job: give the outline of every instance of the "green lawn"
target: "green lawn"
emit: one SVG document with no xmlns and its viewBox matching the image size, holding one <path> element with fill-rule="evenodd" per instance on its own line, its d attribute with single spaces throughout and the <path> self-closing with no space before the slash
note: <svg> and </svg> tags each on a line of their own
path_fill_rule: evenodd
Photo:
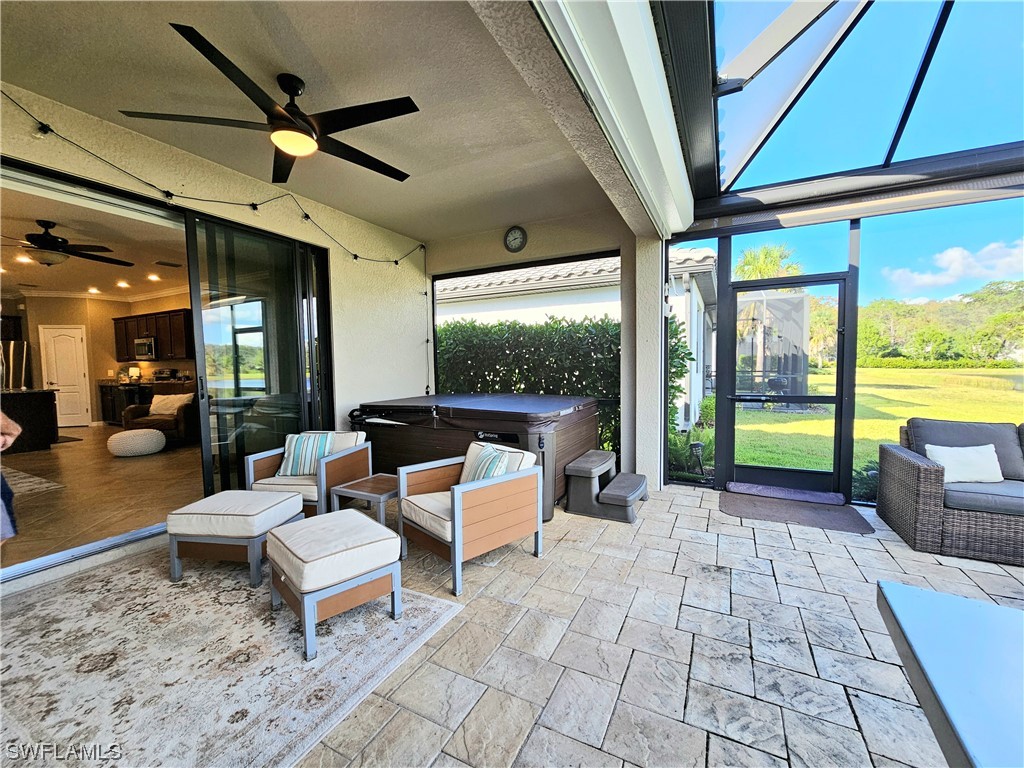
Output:
<svg viewBox="0 0 1024 768">
<path fill-rule="evenodd" d="M 899 426 L 913 416 L 953 420 L 1021 423 L 1024 419 L 1024 369 L 857 369 L 854 468 L 878 458 L 878 444 L 899 441 Z M 790 414 L 777 411 L 741 410 L 737 412 L 736 463 L 831 470 L 832 464 L 833 417 L 830 412 Z M 828 375 L 812 375 L 811 390 L 829 380 Z"/>
</svg>

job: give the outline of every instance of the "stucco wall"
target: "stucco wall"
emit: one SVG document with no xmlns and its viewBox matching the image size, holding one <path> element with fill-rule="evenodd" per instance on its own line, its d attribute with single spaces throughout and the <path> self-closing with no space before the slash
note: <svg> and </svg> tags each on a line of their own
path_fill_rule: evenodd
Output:
<svg viewBox="0 0 1024 768">
<path fill-rule="evenodd" d="M 345 413 L 363 400 L 422 394 L 427 377 L 427 343 L 431 333 L 423 293 L 426 289 L 423 254 L 416 252 L 399 266 L 355 261 L 315 227 L 301 220 L 301 214 L 290 201 L 284 200 L 262 207 L 257 215 L 247 208 L 182 200 L 183 206 L 327 248 L 330 254 L 332 325 L 335 371 L 335 402 L 340 424 Z M 281 188 L 245 175 L 6 83 L 2 88 L 54 128 L 94 152 L 124 166 L 133 173 L 171 191 L 205 198 L 243 201 L 268 199 L 281 193 Z M 4 155 L 155 198 L 153 191 L 53 136 L 36 139 L 34 122 L 4 98 L 0 103 Z M 364 257 L 395 260 L 416 246 L 416 241 L 301 197 L 301 204 L 327 231 Z"/>
</svg>

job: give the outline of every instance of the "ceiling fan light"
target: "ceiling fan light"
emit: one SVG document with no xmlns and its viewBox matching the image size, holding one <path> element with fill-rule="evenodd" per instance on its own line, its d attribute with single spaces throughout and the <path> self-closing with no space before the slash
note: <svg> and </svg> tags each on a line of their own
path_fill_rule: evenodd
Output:
<svg viewBox="0 0 1024 768">
<path fill-rule="evenodd" d="M 317 143 L 313 137 L 298 130 L 287 128 L 279 128 L 272 132 L 270 138 L 276 147 L 287 154 L 297 157 L 309 156 L 317 151 L 318 147 Z"/>
<path fill-rule="evenodd" d="M 69 255 L 60 251 L 49 250 L 42 248 L 34 248 L 29 255 L 29 260 L 47 266 L 57 265 L 63 263 L 69 259 Z"/>
<path fill-rule="evenodd" d="M 15 257 L 16 261 L 20 263 L 32 263 L 31 257 L 24 255 L 19 255 Z"/>
</svg>

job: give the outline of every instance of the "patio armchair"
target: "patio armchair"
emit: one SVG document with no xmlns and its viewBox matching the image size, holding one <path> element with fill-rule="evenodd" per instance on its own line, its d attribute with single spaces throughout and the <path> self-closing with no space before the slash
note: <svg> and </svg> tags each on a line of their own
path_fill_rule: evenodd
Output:
<svg viewBox="0 0 1024 768">
<path fill-rule="evenodd" d="M 403 560 L 406 556 L 406 540 L 413 542 L 450 561 L 452 569 L 452 592 L 459 596 L 463 588 L 462 567 L 465 562 L 533 533 L 534 537 L 534 556 L 542 556 L 543 492 L 542 472 L 533 453 L 513 448 L 474 441 L 469 445 L 466 455 L 398 468 L 398 532 L 403 538 Z M 507 454 L 508 465 L 505 474 L 472 481 L 470 476 L 482 451 L 487 445 Z"/>
<path fill-rule="evenodd" d="M 915 418 L 900 428 L 900 445 L 882 444 L 879 448 L 879 486 L 877 502 L 877 513 L 913 550 L 1023 566 L 1024 560 L 1024 426 L 947 421 Z M 1003 482 L 945 482 L 945 467 L 926 457 L 925 445 L 964 447 L 988 445 L 994 445 Z"/>
<path fill-rule="evenodd" d="M 334 432 L 334 452 L 318 460 L 315 475 L 277 475 L 286 453 L 283 447 L 248 455 L 245 460 L 246 472 L 246 489 L 260 491 L 289 491 L 301 493 L 303 498 L 303 511 L 306 517 L 323 514 L 330 510 L 330 489 L 334 486 L 363 478 L 372 474 L 371 444 L 365 441 L 365 432 Z"/>
</svg>

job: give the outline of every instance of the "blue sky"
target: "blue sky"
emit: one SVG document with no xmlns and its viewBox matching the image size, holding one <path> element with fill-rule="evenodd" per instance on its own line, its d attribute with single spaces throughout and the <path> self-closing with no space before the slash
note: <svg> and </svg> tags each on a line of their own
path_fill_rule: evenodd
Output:
<svg viewBox="0 0 1024 768">
<path fill-rule="evenodd" d="M 882 163 L 940 5 L 939 0 L 878 0 L 734 185 L 737 189 Z M 959 0 L 955 5 L 896 156 L 900 160 L 1024 139 L 1024 3 Z M 1024 202 L 1019 199 L 863 220 L 861 304 L 883 296 L 905 300 L 942 299 L 971 291 L 994 279 L 1024 279 L 1021 239 L 1024 234 Z M 767 242 L 786 242 L 808 273 L 846 269 L 848 225 L 840 223 L 734 238 L 733 253 Z M 769 88 L 786 80 L 786 73 L 805 69 L 810 40 L 801 48 L 799 40 L 761 75 L 760 89 L 720 99 L 720 130 L 724 137 L 749 129 L 744 123 L 771 101 Z M 733 57 L 789 3 L 718 1 L 715 7 L 719 65 Z M 723 137 L 725 151 L 732 145 Z"/>
</svg>

